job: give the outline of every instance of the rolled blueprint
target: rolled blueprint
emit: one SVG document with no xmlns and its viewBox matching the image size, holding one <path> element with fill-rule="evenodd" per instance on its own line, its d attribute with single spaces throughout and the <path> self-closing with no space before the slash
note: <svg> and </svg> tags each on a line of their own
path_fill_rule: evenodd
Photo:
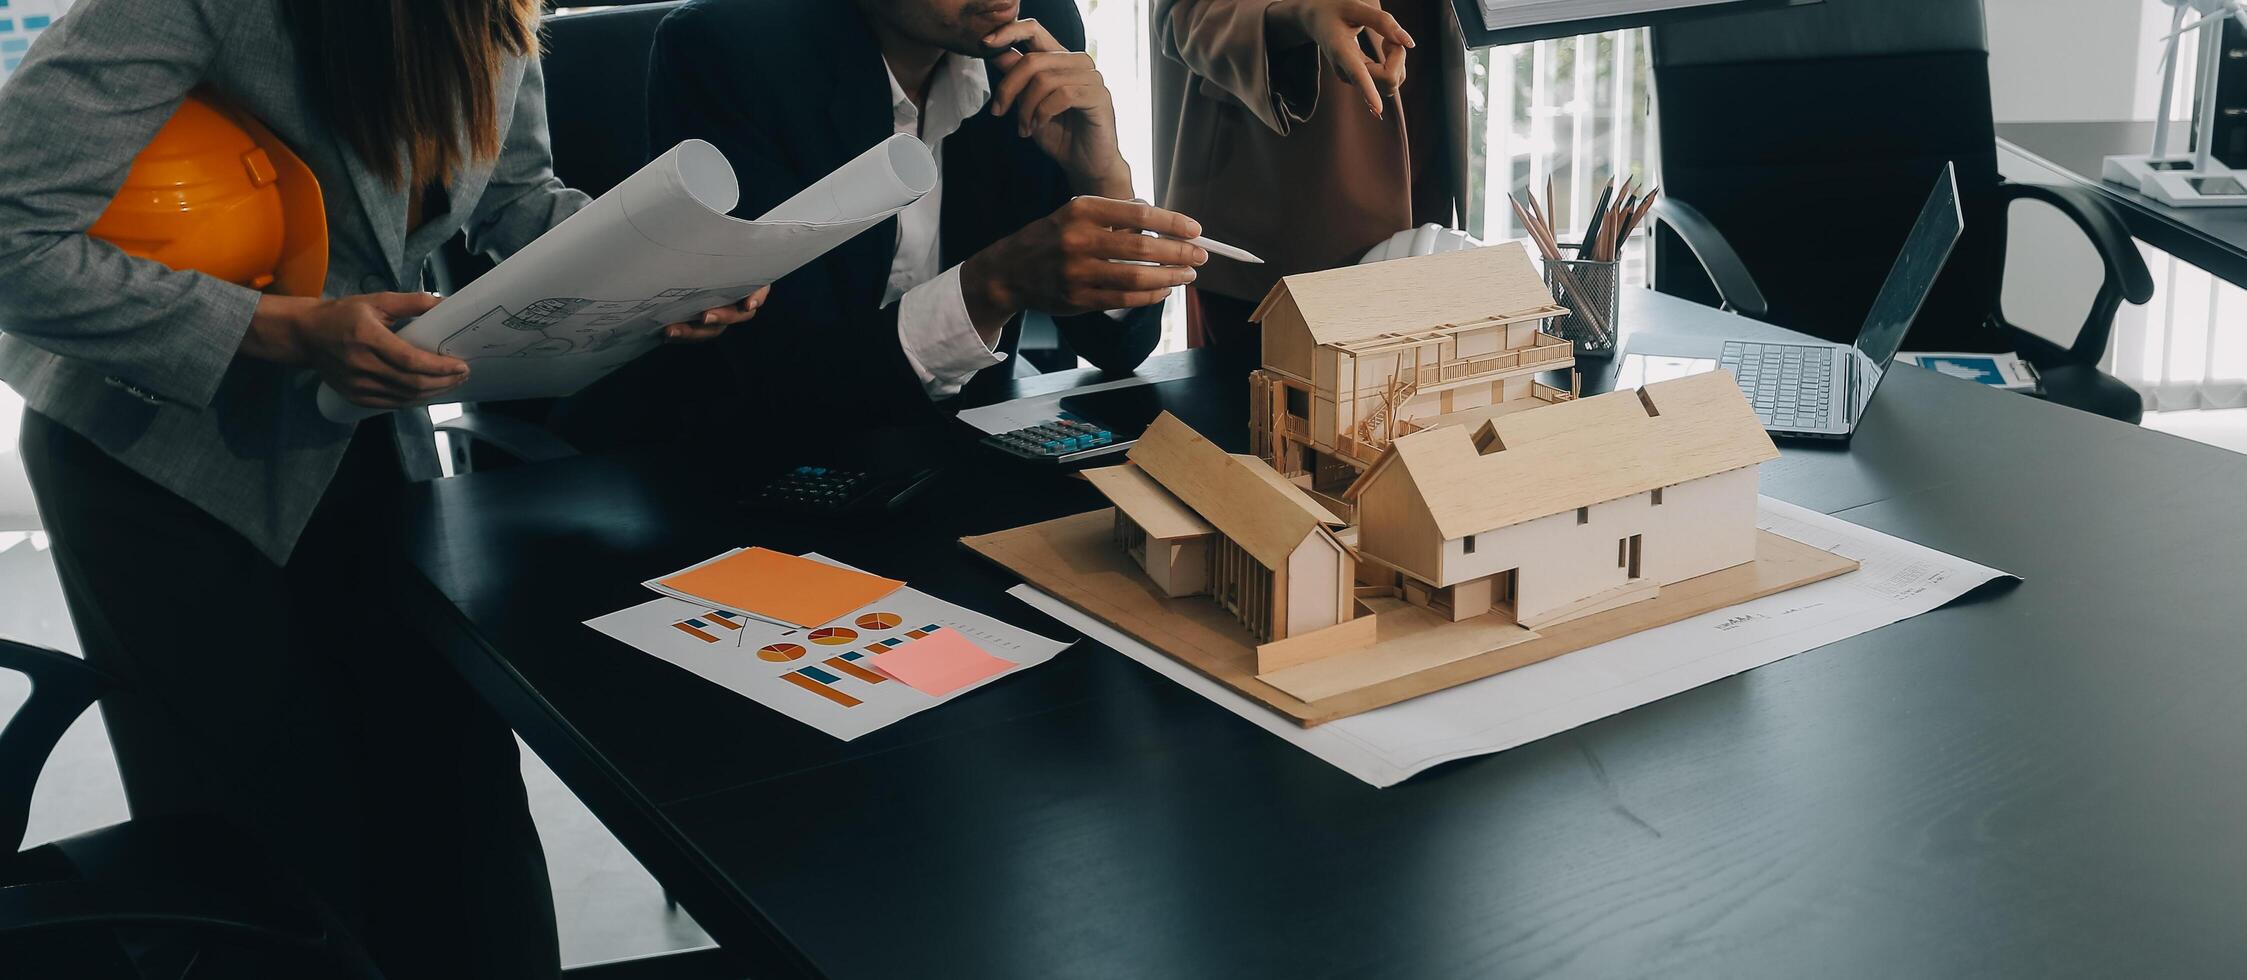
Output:
<svg viewBox="0 0 2247 980">
<path fill-rule="evenodd" d="M 935 186 L 937 168 L 926 146 L 911 136 L 895 134 L 753 222 L 727 214 L 739 202 L 739 186 L 730 164 L 714 146 L 698 139 L 682 142 L 492 270 L 399 330 L 399 335 L 416 346 L 466 360 L 471 368 L 468 382 L 430 401 L 474 401 L 556 397 L 572 394 L 660 344 L 661 327 L 740 300 L 911 204 Z M 323 383 L 316 394 L 321 412 L 332 421 L 347 424 L 381 412 L 352 404 Z"/>
</svg>

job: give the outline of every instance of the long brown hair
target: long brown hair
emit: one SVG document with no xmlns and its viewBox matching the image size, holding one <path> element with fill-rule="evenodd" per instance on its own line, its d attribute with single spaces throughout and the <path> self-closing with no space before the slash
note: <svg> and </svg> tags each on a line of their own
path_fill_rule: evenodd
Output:
<svg viewBox="0 0 2247 980">
<path fill-rule="evenodd" d="M 445 181 L 464 162 L 492 160 L 500 149 L 497 82 L 508 57 L 535 54 L 541 0 L 278 0 L 295 48 L 310 102 L 371 171 L 394 187 L 404 187 L 410 172 L 423 181 Z"/>
</svg>

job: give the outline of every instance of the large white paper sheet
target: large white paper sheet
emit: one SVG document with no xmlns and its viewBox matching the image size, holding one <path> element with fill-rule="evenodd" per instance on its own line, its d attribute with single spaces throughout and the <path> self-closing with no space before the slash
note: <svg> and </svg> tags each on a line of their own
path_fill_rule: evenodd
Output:
<svg viewBox="0 0 2247 980">
<path fill-rule="evenodd" d="M 1982 584 L 2010 574 L 1767 497 L 1760 500 L 1759 523 L 1765 529 L 1862 562 L 1856 572 L 1624 638 L 1401 703 L 1307 729 L 1026 584 L 1010 594 L 1375 787 L 1388 787 L 1446 761 L 1503 751 L 1745 671 L 1936 609 Z"/>
<path fill-rule="evenodd" d="M 708 606 L 665 596 L 585 622 L 589 627 L 839 739 L 852 740 L 1050 659 L 1069 646 L 906 587 L 820 627 L 804 630 L 742 616 L 720 620 Z M 1015 666 L 939 697 L 925 694 L 893 678 L 869 680 L 863 676 L 868 660 L 926 637 L 931 626 L 960 633 L 988 654 Z M 849 568 L 817 554 L 804 556 Z"/>
<path fill-rule="evenodd" d="M 1056 418 L 1061 412 L 1060 403 L 1064 398 L 1092 393 L 1155 384 L 1151 379 L 1134 377 L 1090 385 L 964 410 L 957 415 L 959 419 L 988 434 L 997 435 L 1043 424 Z"/>
<path fill-rule="evenodd" d="M 469 362 L 470 380 L 434 401 L 473 401 L 566 396 L 659 345 L 659 328 L 741 300 L 912 203 L 933 188 L 937 169 L 925 144 L 901 133 L 877 145 L 754 222 L 732 218 L 740 190 L 731 166 L 714 146 L 701 140 L 684 141 L 399 332 L 414 345 Z M 380 413 L 351 403 L 323 384 L 317 395 L 322 413 L 335 422 L 350 422 Z"/>
</svg>

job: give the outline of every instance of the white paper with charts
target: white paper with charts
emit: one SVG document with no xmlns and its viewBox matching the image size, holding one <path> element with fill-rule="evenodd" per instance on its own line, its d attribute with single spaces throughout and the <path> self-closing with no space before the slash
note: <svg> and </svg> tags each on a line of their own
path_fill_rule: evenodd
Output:
<svg viewBox="0 0 2247 980">
<path fill-rule="evenodd" d="M 399 332 L 416 346 L 469 361 L 470 379 L 434 401 L 484 401 L 569 395 L 659 345 L 660 327 L 739 301 L 916 201 L 935 185 L 936 167 L 924 143 L 896 134 L 753 222 L 730 217 L 740 190 L 731 166 L 714 146 L 701 140 L 684 141 Z M 324 384 L 316 396 L 322 413 L 335 422 L 350 422 L 380 413 L 350 403 Z"/>
<path fill-rule="evenodd" d="M 851 740 L 1053 658 L 1070 644 L 1040 636 L 904 586 L 875 602 L 813 629 L 794 629 L 666 596 L 588 621 L 586 625 L 639 650 L 680 667 L 838 739 Z M 1013 667 L 940 697 L 928 695 L 867 668 L 866 661 L 944 630 L 955 631 L 993 657 L 1013 663 Z M 814 553 L 804 557 L 841 565 Z"/>
<path fill-rule="evenodd" d="M 1016 586 L 1010 594 L 1373 786 L 1385 788 L 1447 761 L 1502 751 L 1939 608 L 1989 581 L 2013 575 L 1765 496 L 1759 504 L 1759 527 L 1862 562 L 1859 571 L 1615 640 L 1497 675 L 1307 729 L 1030 586 Z"/>
</svg>

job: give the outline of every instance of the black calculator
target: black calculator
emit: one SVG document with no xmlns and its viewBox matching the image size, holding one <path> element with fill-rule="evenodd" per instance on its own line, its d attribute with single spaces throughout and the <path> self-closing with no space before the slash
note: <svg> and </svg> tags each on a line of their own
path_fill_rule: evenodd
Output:
<svg viewBox="0 0 2247 980">
<path fill-rule="evenodd" d="M 821 516 L 833 516 L 877 510 L 896 510 L 937 474 L 935 469 L 920 469 L 909 473 L 884 475 L 829 466 L 802 465 L 783 472 L 750 493 L 742 502 L 753 509 Z"/>
</svg>

